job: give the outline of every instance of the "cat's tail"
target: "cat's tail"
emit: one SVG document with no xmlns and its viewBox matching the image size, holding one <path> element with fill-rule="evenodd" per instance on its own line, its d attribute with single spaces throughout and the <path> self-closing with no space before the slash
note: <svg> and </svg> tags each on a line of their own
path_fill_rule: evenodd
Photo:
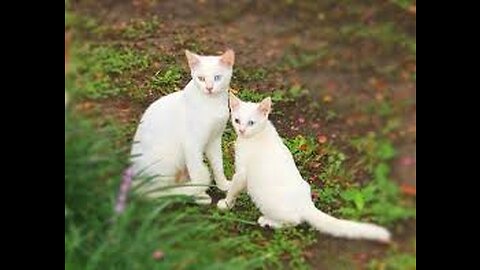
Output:
<svg viewBox="0 0 480 270">
<path fill-rule="evenodd" d="M 310 224 L 318 230 L 322 232 L 333 236 L 354 239 L 365 239 L 378 241 L 388 243 L 391 237 L 390 232 L 386 229 L 380 226 L 374 224 L 357 222 L 348 220 L 338 219 L 324 213 L 313 206 L 307 210 L 304 216 L 305 221 Z"/>
</svg>

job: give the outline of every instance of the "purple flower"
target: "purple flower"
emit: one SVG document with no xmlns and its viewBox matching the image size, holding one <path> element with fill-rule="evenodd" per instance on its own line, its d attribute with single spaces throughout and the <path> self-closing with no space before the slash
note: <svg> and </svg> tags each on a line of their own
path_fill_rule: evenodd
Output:
<svg viewBox="0 0 480 270">
<path fill-rule="evenodd" d="M 128 192 L 131 186 L 132 181 L 133 177 L 133 171 L 131 167 L 129 167 L 124 171 L 120 188 L 115 207 L 115 213 L 120 214 L 124 211 L 126 204 Z"/>
</svg>

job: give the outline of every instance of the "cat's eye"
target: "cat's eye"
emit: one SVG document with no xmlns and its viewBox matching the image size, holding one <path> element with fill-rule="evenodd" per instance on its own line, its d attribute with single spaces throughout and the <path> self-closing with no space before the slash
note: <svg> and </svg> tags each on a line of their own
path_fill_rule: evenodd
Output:
<svg viewBox="0 0 480 270">
<path fill-rule="evenodd" d="M 237 118 L 233 121 L 235 121 L 235 123 L 240 124 L 240 120 Z"/>
<path fill-rule="evenodd" d="M 215 75 L 214 77 L 214 81 L 219 81 L 221 79 L 221 75 Z"/>
<path fill-rule="evenodd" d="M 205 77 L 201 76 L 198 76 L 198 79 L 202 82 L 206 81 L 205 80 Z"/>
<path fill-rule="evenodd" d="M 248 122 L 249 127 L 250 125 L 251 127 L 254 123 L 254 121 L 250 120 Z"/>
</svg>

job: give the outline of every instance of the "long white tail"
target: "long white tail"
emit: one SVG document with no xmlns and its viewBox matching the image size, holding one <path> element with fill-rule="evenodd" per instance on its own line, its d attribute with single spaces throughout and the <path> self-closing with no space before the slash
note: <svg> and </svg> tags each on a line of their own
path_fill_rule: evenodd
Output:
<svg viewBox="0 0 480 270">
<path fill-rule="evenodd" d="M 339 219 L 328 215 L 319 210 L 314 207 L 305 212 L 304 220 L 310 224 L 318 230 L 322 232 L 334 236 L 355 239 L 366 239 L 384 242 L 390 242 L 390 232 L 386 229 L 380 226 L 372 224 Z"/>
</svg>

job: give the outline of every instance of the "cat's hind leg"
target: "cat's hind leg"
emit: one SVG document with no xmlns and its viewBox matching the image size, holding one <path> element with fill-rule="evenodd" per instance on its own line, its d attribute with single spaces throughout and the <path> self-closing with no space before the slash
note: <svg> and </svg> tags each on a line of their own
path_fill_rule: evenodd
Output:
<svg viewBox="0 0 480 270">
<path fill-rule="evenodd" d="M 275 229 L 286 227 L 295 226 L 299 225 L 302 221 L 301 217 L 295 209 L 290 209 L 287 207 L 283 208 L 277 208 L 276 211 L 269 211 L 268 213 L 264 213 L 264 216 L 261 216 L 258 220 L 259 225 L 263 227 L 268 226 Z"/>
<path fill-rule="evenodd" d="M 212 199 L 210 197 L 206 192 L 202 192 L 198 194 L 194 194 L 192 190 L 192 187 L 188 187 L 189 184 L 190 185 L 195 185 L 195 183 L 192 183 L 189 174 L 187 167 L 186 166 L 182 169 L 178 170 L 176 174 L 175 173 L 174 181 L 175 185 L 187 185 L 187 186 L 183 187 L 175 188 L 174 193 L 176 194 L 180 194 L 193 195 L 194 199 L 197 204 L 206 205 L 211 204 Z"/>
<path fill-rule="evenodd" d="M 195 202 L 196 203 L 200 205 L 210 205 L 212 202 L 212 200 L 210 196 L 205 192 L 199 194 L 194 196 Z"/>
<path fill-rule="evenodd" d="M 175 176 L 174 180 L 176 184 L 181 184 L 186 183 L 190 181 L 190 177 L 188 173 L 188 171 L 186 167 L 185 167 L 182 169 L 177 171 L 176 175 Z"/>
</svg>

